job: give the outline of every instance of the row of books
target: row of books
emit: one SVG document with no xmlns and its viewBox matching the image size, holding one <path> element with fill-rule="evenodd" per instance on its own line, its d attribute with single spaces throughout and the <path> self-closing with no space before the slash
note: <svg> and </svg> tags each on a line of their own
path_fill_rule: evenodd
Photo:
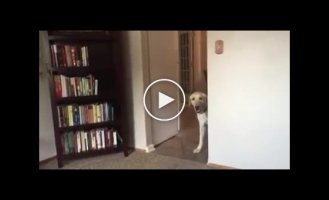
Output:
<svg viewBox="0 0 329 200">
<path fill-rule="evenodd" d="M 88 47 L 86 46 L 79 46 L 53 44 L 50 47 L 52 63 L 55 68 L 62 67 L 85 67 L 89 65 Z"/>
<path fill-rule="evenodd" d="M 66 97 L 79 96 L 83 96 L 98 95 L 98 81 L 94 76 L 90 75 L 89 75 L 85 77 L 69 77 L 62 75 L 54 75 L 54 81 L 56 97 Z"/>
<path fill-rule="evenodd" d="M 75 153 L 85 152 L 93 150 L 99 150 L 107 148 L 117 147 L 119 145 L 123 142 L 121 137 L 118 133 L 118 131 L 112 128 L 100 128 L 98 129 L 94 129 L 86 131 L 66 132 L 61 135 L 61 143 L 63 151 L 64 154 L 68 154 Z"/>
<path fill-rule="evenodd" d="M 57 106 L 58 117 L 59 127 L 66 127 L 79 125 L 97 123 L 109 121 L 114 121 L 114 108 L 112 104 L 108 102 L 104 102 L 106 103 L 98 103 L 82 105 L 78 105 L 74 104 L 70 105 L 63 105 Z"/>
</svg>

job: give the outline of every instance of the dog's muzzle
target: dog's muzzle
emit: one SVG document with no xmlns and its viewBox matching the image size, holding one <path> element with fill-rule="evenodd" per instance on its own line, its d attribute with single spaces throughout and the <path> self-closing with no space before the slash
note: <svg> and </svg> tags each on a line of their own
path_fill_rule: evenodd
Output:
<svg viewBox="0 0 329 200">
<path fill-rule="evenodd" d="M 197 113 L 201 112 L 201 107 L 199 106 L 194 106 L 195 110 Z"/>
</svg>

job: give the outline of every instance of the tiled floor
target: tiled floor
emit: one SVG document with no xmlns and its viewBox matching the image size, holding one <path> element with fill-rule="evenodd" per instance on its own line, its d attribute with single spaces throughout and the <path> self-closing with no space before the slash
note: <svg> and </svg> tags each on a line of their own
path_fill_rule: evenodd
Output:
<svg viewBox="0 0 329 200">
<path fill-rule="evenodd" d="M 181 130 L 177 136 L 173 137 L 157 146 L 156 147 L 155 153 L 168 156 L 195 161 L 203 163 L 207 163 L 208 157 L 208 140 L 207 136 L 205 137 L 204 146 L 200 153 L 194 154 L 193 151 L 197 146 L 199 141 L 199 131 L 198 122 L 195 114 L 193 108 L 189 107 L 185 107 L 184 111 L 182 112 L 181 119 Z"/>
</svg>

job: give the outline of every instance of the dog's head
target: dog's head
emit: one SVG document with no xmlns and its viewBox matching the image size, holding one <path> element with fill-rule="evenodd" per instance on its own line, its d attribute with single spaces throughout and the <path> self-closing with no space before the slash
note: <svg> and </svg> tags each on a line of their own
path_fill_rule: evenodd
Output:
<svg viewBox="0 0 329 200">
<path fill-rule="evenodd" d="M 200 114 L 205 112 L 207 109 L 207 95 L 201 92 L 198 92 L 198 91 L 191 94 L 189 100 L 189 105 L 193 106 L 195 112 Z"/>
</svg>

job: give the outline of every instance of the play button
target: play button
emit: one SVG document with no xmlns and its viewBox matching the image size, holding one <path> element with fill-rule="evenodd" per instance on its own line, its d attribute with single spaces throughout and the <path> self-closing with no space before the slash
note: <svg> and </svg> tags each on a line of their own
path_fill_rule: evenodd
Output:
<svg viewBox="0 0 329 200">
<path fill-rule="evenodd" d="M 150 84 L 145 90 L 143 97 L 143 101 L 144 107 L 147 113 L 154 119 L 161 121 L 169 121 L 174 119 L 178 117 L 182 112 L 185 106 L 185 94 L 183 90 L 179 84 L 172 80 L 168 79 L 158 79 Z M 148 104 L 149 108 L 147 107 L 146 98 L 147 94 L 153 98 L 148 98 Z M 152 85 L 154 87 L 151 92 L 149 92 Z M 182 95 L 178 96 L 180 92 Z M 153 112 L 151 114 L 150 110 Z M 153 85 L 158 84 L 155 86 Z"/>
<path fill-rule="evenodd" d="M 166 95 L 161 92 L 158 92 L 158 107 L 159 109 L 163 107 L 164 106 L 165 106 L 175 100 L 175 99 L 172 98 Z"/>
</svg>

